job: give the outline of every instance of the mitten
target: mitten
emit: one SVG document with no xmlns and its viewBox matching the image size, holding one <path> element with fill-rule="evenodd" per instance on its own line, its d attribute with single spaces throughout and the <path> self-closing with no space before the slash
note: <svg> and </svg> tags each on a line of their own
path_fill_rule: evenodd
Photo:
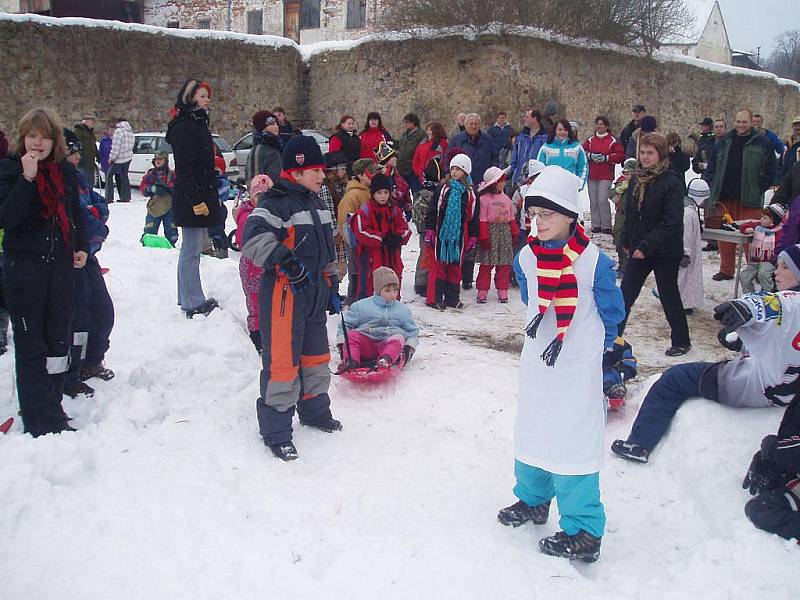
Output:
<svg viewBox="0 0 800 600">
<path fill-rule="evenodd" d="M 204 202 L 193 206 L 193 211 L 196 216 L 206 216 L 210 215 L 208 205 Z"/>
<path fill-rule="evenodd" d="M 302 262 L 289 250 L 285 246 L 281 246 L 273 254 L 277 255 L 273 259 L 279 266 L 281 272 L 287 276 L 290 285 L 294 293 L 300 292 L 307 287 L 311 283 L 309 274 Z"/>
<path fill-rule="evenodd" d="M 748 490 L 750 494 L 755 496 L 760 493 L 774 489 L 783 484 L 783 479 L 773 461 L 765 460 L 760 451 L 755 453 L 742 484 L 742 488 Z"/>
<path fill-rule="evenodd" d="M 714 319 L 720 321 L 724 327 L 726 333 L 732 332 L 750 321 L 753 317 L 752 313 L 746 303 L 739 300 L 734 300 L 722 303 L 714 307 Z"/>
<path fill-rule="evenodd" d="M 718 333 L 717 337 L 719 342 L 723 347 L 727 349 L 735 352 L 739 352 L 742 350 L 743 344 L 742 340 L 737 336 L 735 341 L 730 341 L 726 338 L 729 334 L 722 328 Z"/>
</svg>

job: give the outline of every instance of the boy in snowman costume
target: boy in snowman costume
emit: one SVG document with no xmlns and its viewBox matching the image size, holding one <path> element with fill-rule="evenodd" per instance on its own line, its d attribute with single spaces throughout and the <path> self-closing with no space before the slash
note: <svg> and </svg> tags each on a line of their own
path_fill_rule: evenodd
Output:
<svg viewBox="0 0 800 600">
<path fill-rule="evenodd" d="M 527 311 L 526 338 L 521 357 L 519 406 L 515 430 L 515 494 L 520 501 L 499 511 L 498 521 L 516 527 L 528 521 L 543 525 L 548 518 L 551 499 L 557 498 L 562 531 L 539 541 L 539 549 L 546 554 L 591 562 L 598 560 L 606 518 L 600 497 L 599 476 L 604 454 L 605 407 L 602 370 L 606 351 L 610 353 L 626 310 L 621 292 L 617 287 L 613 261 L 589 240 L 579 221 L 578 189 L 583 183 L 573 174 L 557 166 L 547 166 L 527 191 L 525 202 L 534 224 L 528 243 L 515 258 L 515 270 Z"/>
</svg>

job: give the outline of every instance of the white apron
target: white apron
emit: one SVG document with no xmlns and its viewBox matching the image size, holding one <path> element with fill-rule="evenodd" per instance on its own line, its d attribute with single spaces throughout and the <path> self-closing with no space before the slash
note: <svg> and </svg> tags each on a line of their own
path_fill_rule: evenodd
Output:
<svg viewBox="0 0 800 600">
<path fill-rule="evenodd" d="M 520 362 L 520 376 L 519 405 L 515 428 L 515 458 L 521 462 L 556 474 L 581 475 L 598 472 L 603 466 L 606 405 L 602 389 L 602 356 L 604 349 L 605 330 L 594 300 L 593 287 L 595 270 L 599 254 L 597 247 L 592 242 L 573 265 L 578 285 L 578 302 L 575 315 L 565 335 L 563 346 L 555 365 L 549 368 L 541 359 L 541 354 L 556 336 L 555 307 L 551 304 L 545 313 L 534 340 L 526 336 Z M 526 318 L 526 326 L 538 311 L 538 288 L 536 276 L 536 258 L 528 245 L 520 253 L 520 264 L 527 278 L 529 300 Z"/>
</svg>

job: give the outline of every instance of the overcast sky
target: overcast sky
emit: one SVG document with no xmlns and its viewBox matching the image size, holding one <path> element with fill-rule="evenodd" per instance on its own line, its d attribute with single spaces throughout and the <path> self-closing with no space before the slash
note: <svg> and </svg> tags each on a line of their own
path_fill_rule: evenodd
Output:
<svg viewBox="0 0 800 600">
<path fill-rule="evenodd" d="M 733 50 L 742 51 L 753 51 L 761 45 L 761 56 L 768 56 L 774 47 L 774 39 L 782 32 L 793 29 L 800 29 L 800 0 L 719 0 L 720 6 Z M 686 0 L 697 14 L 696 28 L 701 31 L 710 13 L 714 0 Z"/>
</svg>

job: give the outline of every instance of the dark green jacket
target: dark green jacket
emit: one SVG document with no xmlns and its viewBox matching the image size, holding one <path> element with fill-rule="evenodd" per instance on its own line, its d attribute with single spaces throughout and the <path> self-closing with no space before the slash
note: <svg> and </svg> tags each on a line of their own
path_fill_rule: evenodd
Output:
<svg viewBox="0 0 800 600">
<path fill-rule="evenodd" d="M 96 143 L 95 131 L 80 123 L 76 125 L 74 130 L 82 145 L 81 156 L 79 167 L 88 172 L 90 172 L 96 169 L 97 148 Z"/>
<path fill-rule="evenodd" d="M 406 130 L 401 136 L 399 140 L 397 167 L 400 174 L 405 176 L 412 171 L 412 160 L 415 152 L 419 144 L 426 139 L 426 133 L 422 128 L 418 127 L 412 132 Z"/>
<path fill-rule="evenodd" d="M 744 146 L 742 162 L 740 203 L 745 207 L 758 208 L 763 207 L 763 194 L 772 184 L 776 175 L 777 164 L 774 152 L 767 138 L 752 129 Z M 732 137 L 738 133 L 734 130 L 724 136 L 717 144 L 702 178 L 708 182 L 711 189 L 711 194 L 705 208 L 714 207 L 719 200 L 727 167 Z"/>
</svg>

